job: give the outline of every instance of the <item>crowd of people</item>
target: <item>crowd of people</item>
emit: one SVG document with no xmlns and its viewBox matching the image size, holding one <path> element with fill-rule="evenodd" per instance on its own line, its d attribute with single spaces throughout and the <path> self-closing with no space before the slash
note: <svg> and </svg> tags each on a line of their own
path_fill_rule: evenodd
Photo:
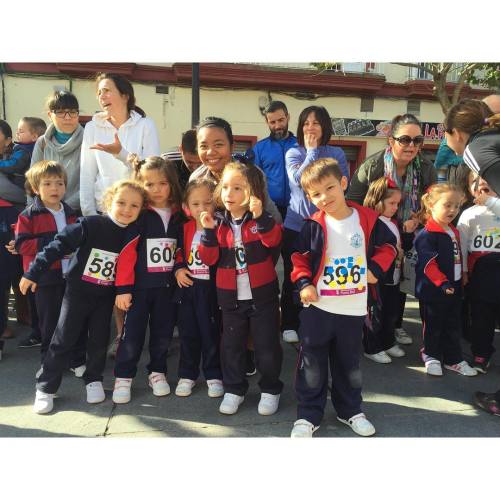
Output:
<svg viewBox="0 0 500 500">
<path fill-rule="evenodd" d="M 331 374 L 331 398 L 338 420 L 363 437 L 375 434 L 375 428 L 363 412 L 360 355 L 378 363 L 390 364 L 393 357 L 406 356 L 402 346 L 415 342 L 403 327 L 406 296 L 399 287 L 405 281 L 419 301 L 423 328 L 421 358 L 428 376 L 443 376 L 443 368 L 468 377 L 487 372 L 494 349 L 494 333 L 499 321 L 500 247 L 500 96 L 489 96 L 484 102 L 467 98 L 452 107 L 444 120 L 448 164 L 442 166 L 439 182 L 435 165 L 422 153 L 424 138 L 420 121 L 410 113 L 394 117 L 387 146 L 364 161 L 351 176 L 343 149 L 331 145 L 332 121 L 324 106 L 307 106 L 299 116 L 296 136 L 288 130 L 290 116 L 283 101 L 271 101 L 264 113 L 271 134 L 243 154 L 235 154 L 231 125 L 220 117 L 208 117 L 183 134 L 179 152 L 162 154 L 154 122 L 136 105 L 133 86 L 121 75 L 101 74 L 96 78 L 96 93 L 101 111 L 83 128 L 79 123 L 79 103 L 70 91 L 56 91 L 47 99 L 48 128 L 40 117 L 23 117 L 14 138 L 9 123 L 0 120 L 0 207 L 1 262 L 0 360 L 5 339 L 13 336 L 7 327 L 7 299 L 12 288 L 19 311 L 27 295 L 33 332 L 19 347 L 40 347 L 41 365 L 36 375 L 35 413 L 51 413 L 64 371 L 69 368 L 85 382 L 87 403 L 96 404 L 106 400 L 102 383 L 113 316 L 118 336 L 111 342 L 114 361 L 113 403 L 128 404 L 149 327 L 148 383 L 155 397 L 168 396 L 175 368 L 167 368 L 167 355 L 176 326 L 181 337 L 176 396 L 189 397 L 202 374 L 210 398 L 221 398 L 220 413 L 236 414 L 249 388 L 247 377 L 259 372 L 259 415 L 276 414 L 283 386 L 281 341 L 300 344 L 295 381 L 297 416 L 290 436 L 310 438 L 322 422 Z M 500 393 L 475 393 L 476 405 L 500 416 Z M 472 363 L 468 364 L 462 351 L 462 336 L 471 342 Z M 280 288 L 275 264 L 282 256 L 285 280 Z M 415 266 L 405 265 L 411 253 L 417 256 Z"/>
</svg>

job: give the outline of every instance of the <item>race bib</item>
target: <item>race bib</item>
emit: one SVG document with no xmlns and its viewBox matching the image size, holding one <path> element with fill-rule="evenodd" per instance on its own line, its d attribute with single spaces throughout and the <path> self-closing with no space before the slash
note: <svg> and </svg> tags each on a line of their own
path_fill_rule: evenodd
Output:
<svg viewBox="0 0 500 500">
<path fill-rule="evenodd" d="M 490 228 L 484 231 L 482 229 L 481 234 L 477 234 L 470 242 L 469 252 L 500 252 L 500 228 L 494 228 Z"/>
<path fill-rule="evenodd" d="M 115 268 L 118 254 L 113 252 L 92 248 L 82 275 L 82 280 L 98 285 L 109 286 L 113 286 L 115 279 Z"/>
<path fill-rule="evenodd" d="M 176 239 L 168 238 L 147 238 L 147 268 L 148 272 L 159 272 L 172 271 L 174 264 L 174 260 L 177 241 Z"/>
<path fill-rule="evenodd" d="M 318 287 L 320 296 L 339 296 L 360 294 L 365 293 L 367 284 L 367 276 L 366 261 L 363 255 L 351 256 L 345 257 L 339 256 L 327 257 L 325 260 L 325 265 L 322 276 L 318 282 Z"/>
<path fill-rule="evenodd" d="M 204 279 L 208 280 L 210 278 L 209 271 L 209 267 L 200 260 L 198 245 L 193 244 L 187 262 L 189 270 L 197 279 Z"/>
<path fill-rule="evenodd" d="M 248 273 L 245 250 L 241 241 L 236 241 L 235 244 L 236 267 L 236 274 L 239 275 L 246 274 Z"/>
</svg>

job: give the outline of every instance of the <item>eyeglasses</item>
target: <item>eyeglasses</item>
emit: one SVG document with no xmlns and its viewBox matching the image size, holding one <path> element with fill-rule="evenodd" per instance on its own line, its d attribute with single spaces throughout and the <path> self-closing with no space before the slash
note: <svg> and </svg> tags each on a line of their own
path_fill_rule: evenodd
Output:
<svg viewBox="0 0 500 500">
<path fill-rule="evenodd" d="M 59 118 L 65 118 L 67 114 L 70 118 L 74 118 L 78 116 L 79 114 L 79 110 L 53 110 L 52 113 L 53 113 Z"/>
<path fill-rule="evenodd" d="M 397 141 L 400 144 L 404 146 L 408 146 L 412 143 L 417 147 L 423 144 L 425 139 L 424 136 L 420 135 L 413 138 L 407 135 L 402 135 L 404 136 L 396 137 L 393 136 L 393 139 Z"/>
</svg>

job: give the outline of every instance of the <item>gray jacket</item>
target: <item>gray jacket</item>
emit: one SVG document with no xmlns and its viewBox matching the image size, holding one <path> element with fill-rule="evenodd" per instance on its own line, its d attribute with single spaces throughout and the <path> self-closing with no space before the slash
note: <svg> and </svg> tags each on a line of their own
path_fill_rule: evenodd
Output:
<svg viewBox="0 0 500 500">
<path fill-rule="evenodd" d="M 362 205 L 368 190 L 369 184 L 374 181 L 384 176 L 384 157 L 385 149 L 368 157 L 357 169 L 352 176 L 346 197 L 348 199 Z M 427 187 L 437 182 L 437 174 L 431 161 L 424 156 L 420 155 L 421 174 L 421 192 L 418 196 L 422 196 L 425 192 Z"/>
<path fill-rule="evenodd" d="M 52 160 L 56 161 L 65 167 L 68 179 L 64 201 L 72 208 L 76 210 L 80 210 L 80 155 L 84 129 L 80 124 L 69 140 L 64 144 L 59 144 L 53 137 L 55 129 L 54 125 L 50 124 L 44 135 L 39 138 L 36 143 L 32 154 L 31 165 L 40 160 Z"/>
</svg>

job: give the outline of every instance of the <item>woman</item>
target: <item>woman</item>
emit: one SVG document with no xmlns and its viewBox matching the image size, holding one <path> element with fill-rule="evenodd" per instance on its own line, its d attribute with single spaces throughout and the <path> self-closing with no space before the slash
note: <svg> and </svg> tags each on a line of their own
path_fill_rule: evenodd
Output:
<svg viewBox="0 0 500 500">
<path fill-rule="evenodd" d="M 37 140 L 32 154 L 31 165 L 41 160 L 54 160 L 65 167 L 68 179 L 64 201 L 75 210 L 80 211 L 80 154 L 84 131 L 83 127 L 79 123 L 79 104 L 75 95 L 67 91 L 55 91 L 47 100 L 46 105 L 50 123 L 44 135 Z"/>
<path fill-rule="evenodd" d="M 349 172 L 346 158 L 342 149 L 328 144 L 332 134 L 332 128 L 331 119 L 326 108 L 319 106 L 311 106 L 304 109 L 299 116 L 297 131 L 297 141 L 299 146 L 291 148 L 286 153 L 285 162 L 290 188 L 290 200 L 284 223 L 283 245 L 284 279 L 281 297 L 282 326 L 283 337 L 286 342 L 298 342 L 297 330 L 299 325 L 298 317 L 301 307 L 295 304 L 293 300 L 293 289 L 290 279 L 290 274 L 292 270 L 291 257 L 293 244 L 303 225 L 305 219 L 317 211 L 316 207 L 308 200 L 300 184 L 302 173 L 309 164 L 321 158 L 332 158 L 338 161 L 343 174 L 349 179 Z"/>
<path fill-rule="evenodd" d="M 145 116 L 145 112 L 136 106 L 133 87 L 127 79 L 120 75 L 103 73 L 97 76 L 97 96 L 102 112 L 96 114 L 86 126 L 84 132 L 81 155 L 80 192 L 81 209 L 84 216 L 95 214 L 101 210 L 100 204 L 103 192 L 116 181 L 130 177 L 132 170 L 132 166 L 127 160 L 128 155 L 132 153 L 143 159 L 148 156 L 159 156 L 160 152 L 159 138 L 153 121 Z"/>
<path fill-rule="evenodd" d="M 420 208 L 420 201 L 421 197 L 429 186 L 437 182 L 436 172 L 431 161 L 421 155 L 421 150 L 424 140 L 421 123 L 414 115 L 407 114 L 394 117 L 391 126 L 391 134 L 389 138 L 387 147 L 369 157 L 361 164 L 353 175 L 346 198 L 362 205 L 370 183 L 379 178 L 385 176 L 391 178 L 401 190 L 402 198 L 396 217 L 401 229 L 405 222 L 410 221 L 409 224 L 416 225 L 414 215 Z M 395 333 L 397 341 L 402 344 L 412 344 L 412 339 L 402 327 L 402 323 L 406 294 L 401 292 L 400 315 Z"/>
</svg>

